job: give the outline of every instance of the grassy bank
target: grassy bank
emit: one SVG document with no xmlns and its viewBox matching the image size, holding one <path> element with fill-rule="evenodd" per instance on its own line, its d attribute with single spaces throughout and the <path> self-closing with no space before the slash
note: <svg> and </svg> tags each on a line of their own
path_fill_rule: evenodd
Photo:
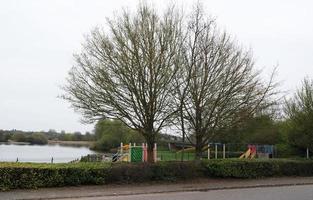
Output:
<svg viewBox="0 0 313 200">
<path fill-rule="evenodd" d="M 210 160 L 212 161 L 192 162 L 159 162 L 154 164 L 142 163 L 135 164 L 127 163 L 108 164 L 102 163 L 84 163 L 62 164 L 44 164 L 22 163 L 0 163 L 0 190 L 6 190 L 18 188 L 28 188 L 51 187 L 90 184 L 131 183 L 154 181 L 174 181 L 180 179 L 190 179 L 198 177 L 221 177 L 244 178 L 252 178 L 282 176 L 313 176 L 313 161 L 299 160 L 221 160 Z"/>
</svg>

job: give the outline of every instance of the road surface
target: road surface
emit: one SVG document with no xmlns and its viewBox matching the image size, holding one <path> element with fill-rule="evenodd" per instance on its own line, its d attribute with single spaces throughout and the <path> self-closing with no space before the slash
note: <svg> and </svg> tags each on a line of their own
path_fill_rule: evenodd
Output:
<svg viewBox="0 0 313 200">
<path fill-rule="evenodd" d="M 199 192 L 178 192 L 155 194 L 130 195 L 120 196 L 93 197 L 91 198 L 75 198 L 78 200 L 147 200 L 145 199 L 154 200 L 211 200 L 209 199 L 216 200 L 313 200 L 313 185 L 304 185 L 300 186 L 294 186 L 272 187 L 253 188 L 243 189 L 237 189 L 215 190 Z M 65 199 L 69 200 L 69 198 Z"/>
</svg>

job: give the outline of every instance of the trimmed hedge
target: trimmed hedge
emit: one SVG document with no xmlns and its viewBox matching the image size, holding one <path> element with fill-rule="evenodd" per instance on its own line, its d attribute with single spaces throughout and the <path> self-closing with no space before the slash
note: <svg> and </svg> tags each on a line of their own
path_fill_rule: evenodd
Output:
<svg viewBox="0 0 313 200">
<path fill-rule="evenodd" d="M 283 159 L 261 160 L 233 160 L 220 160 L 207 162 L 205 165 L 205 174 L 210 177 L 221 177 L 244 178 L 259 178 L 263 177 L 284 176 L 313 176 L 313 161 L 307 160 L 287 160 Z"/>
<path fill-rule="evenodd" d="M 130 163 L 118 163 L 113 165 L 108 176 L 108 182 L 112 183 L 114 182 L 125 183 L 134 182 L 157 181 L 175 181 L 179 179 L 190 179 L 198 177 L 204 177 L 203 168 L 200 163 L 192 162 L 179 162 L 175 161 L 171 162 L 169 161 L 167 162 L 160 162 L 152 164 L 146 163 L 138 163 L 134 164 Z"/>
<path fill-rule="evenodd" d="M 0 163 L 0 190 L 4 190 L 20 188 L 26 188 L 51 187 L 74 185 L 91 184 L 104 184 L 107 176 L 109 173 L 110 166 L 106 164 L 96 163 L 88 163 L 66 164 L 44 164 L 22 163 Z"/>
<path fill-rule="evenodd" d="M 118 163 L 112 164 L 106 163 L 83 163 L 61 164 L 45 164 L 23 163 L 0 163 L 0 190 L 6 190 L 20 188 L 28 188 L 51 187 L 90 184 L 127 183 L 134 182 L 159 181 L 175 181 L 179 179 L 190 179 L 198 177 L 221 177 L 244 178 L 252 178 L 282 176 L 313 176 L 313 161 L 305 160 L 237 160 L 228 159 L 226 160 L 214 160 L 198 162 L 160 162 L 152 164 L 146 163 Z"/>
</svg>

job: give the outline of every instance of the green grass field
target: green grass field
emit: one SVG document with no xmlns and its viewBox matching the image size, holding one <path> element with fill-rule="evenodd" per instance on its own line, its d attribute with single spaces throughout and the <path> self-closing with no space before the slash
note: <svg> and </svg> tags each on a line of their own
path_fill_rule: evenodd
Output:
<svg viewBox="0 0 313 200">
<path fill-rule="evenodd" d="M 175 153 L 177 152 L 169 151 L 158 151 L 158 158 L 162 161 L 170 161 L 181 160 L 182 154 L 181 152 Z M 185 152 L 183 156 L 184 156 L 184 160 L 188 161 L 189 160 L 194 160 L 195 156 L 195 153 L 193 152 Z"/>
</svg>

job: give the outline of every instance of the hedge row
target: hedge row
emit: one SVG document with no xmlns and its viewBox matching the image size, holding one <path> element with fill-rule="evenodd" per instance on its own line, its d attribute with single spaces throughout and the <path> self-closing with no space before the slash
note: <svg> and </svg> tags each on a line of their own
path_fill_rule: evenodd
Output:
<svg viewBox="0 0 313 200">
<path fill-rule="evenodd" d="M 66 164 L 44 164 L 22 163 L 0 163 L 0 190 L 4 190 L 20 188 L 29 188 L 48 187 L 67 186 L 71 185 L 94 184 L 104 184 L 109 173 L 110 166 L 98 163 L 88 163 Z"/>
<path fill-rule="evenodd" d="M 118 163 L 113 165 L 102 163 L 49 164 L 17 163 L 0 163 L 0 190 L 5 190 L 19 188 L 27 188 L 50 187 L 90 184 L 125 183 L 136 182 L 157 181 L 161 180 L 166 181 L 174 181 L 180 179 L 189 179 L 197 177 L 222 177 L 245 178 L 253 178 L 279 176 L 313 176 L 313 161 L 295 160 L 268 160 L 264 161 L 252 160 L 210 160 L 212 161 L 192 162 L 161 162 L 153 164 L 141 163 L 134 164 L 126 163 Z"/>
<path fill-rule="evenodd" d="M 120 163 L 113 165 L 107 178 L 108 183 L 117 183 L 115 182 L 122 183 L 138 182 L 155 181 L 174 181 L 180 179 L 189 179 L 199 177 L 204 177 L 203 168 L 201 163 L 191 162 L 171 162 L 159 162 L 154 164 L 142 163 L 135 164 L 125 163 Z"/>
<path fill-rule="evenodd" d="M 313 161 L 309 160 L 287 160 L 281 159 L 277 160 L 273 159 L 274 160 L 223 160 L 207 162 L 205 165 L 205 172 L 206 176 L 213 177 L 221 177 L 244 178 L 259 178 L 263 177 L 284 176 L 313 176 Z"/>
</svg>

